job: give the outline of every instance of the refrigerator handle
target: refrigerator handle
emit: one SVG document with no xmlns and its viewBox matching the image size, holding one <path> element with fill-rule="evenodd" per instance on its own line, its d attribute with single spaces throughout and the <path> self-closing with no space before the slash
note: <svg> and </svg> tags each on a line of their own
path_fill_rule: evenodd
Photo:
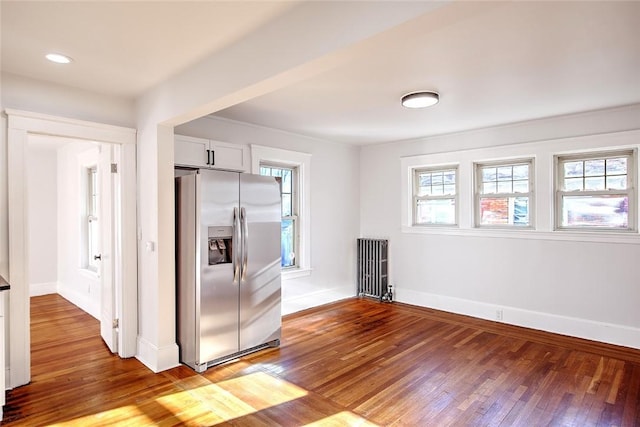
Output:
<svg viewBox="0 0 640 427">
<path fill-rule="evenodd" d="M 244 281 L 246 279 L 246 275 L 248 256 L 248 229 L 246 216 L 246 212 L 243 206 L 240 211 L 240 219 L 242 227 L 242 252 L 243 256 L 242 265 L 241 281 Z"/>
<path fill-rule="evenodd" d="M 234 275 L 233 276 L 233 283 L 239 283 L 239 274 L 240 264 L 239 259 L 240 255 L 238 249 L 240 248 L 238 234 L 240 230 L 239 223 L 238 209 L 239 208 L 235 207 L 233 213 L 233 239 L 232 258 Z"/>
</svg>

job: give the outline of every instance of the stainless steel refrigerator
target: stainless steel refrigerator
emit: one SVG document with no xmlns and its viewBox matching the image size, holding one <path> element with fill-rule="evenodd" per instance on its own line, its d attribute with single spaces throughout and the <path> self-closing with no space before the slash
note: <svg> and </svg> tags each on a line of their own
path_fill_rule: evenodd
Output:
<svg viewBox="0 0 640 427">
<path fill-rule="evenodd" d="M 264 348 L 279 346 L 281 334 L 281 273 L 280 258 L 281 200 L 279 183 L 272 177 L 221 171 L 201 169 L 176 178 L 177 327 L 181 361 L 200 373 L 209 367 Z"/>
</svg>

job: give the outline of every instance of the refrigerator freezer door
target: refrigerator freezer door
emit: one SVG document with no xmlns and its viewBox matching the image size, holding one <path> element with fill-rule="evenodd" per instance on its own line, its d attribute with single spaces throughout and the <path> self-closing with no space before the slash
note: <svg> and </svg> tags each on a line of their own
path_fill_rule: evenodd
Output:
<svg viewBox="0 0 640 427">
<path fill-rule="evenodd" d="M 240 289 L 240 350 L 246 350 L 281 338 L 281 276 L 280 253 L 281 204 L 280 187 L 275 178 L 241 173 L 240 178 L 241 217 L 244 222 L 241 227 L 244 247 Z"/>
<path fill-rule="evenodd" d="M 198 194 L 200 201 L 199 237 L 200 243 L 200 278 L 197 299 L 200 303 L 199 324 L 199 344 L 198 365 L 238 352 L 238 284 L 234 282 L 234 265 L 239 245 L 235 236 L 234 212 L 239 207 L 239 174 L 212 170 L 201 170 L 198 174 Z M 218 262 L 210 263 L 210 250 L 227 252 L 228 262 Z M 224 236 L 224 230 L 230 230 L 229 236 Z"/>
</svg>

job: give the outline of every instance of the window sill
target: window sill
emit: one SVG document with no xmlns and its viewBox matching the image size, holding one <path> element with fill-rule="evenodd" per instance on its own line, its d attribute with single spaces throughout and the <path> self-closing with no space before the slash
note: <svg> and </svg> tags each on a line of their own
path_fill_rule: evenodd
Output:
<svg viewBox="0 0 640 427">
<path fill-rule="evenodd" d="M 402 226 L 402 233 L 415 234 L 440 235 L 465 236 L 496 238 L 507 238 L 522 239 L 545 240 L 570 241 L 640 245 L 640 234 L 637 232 L 609 232 L 603 231 L 585 232 L 561 230 L 557 231 L 540 231 L 529 229 L 505 230 L 478 228 L 445 228 L 437 227 L 431 228 L 415 226 L 416 227 Z"/>
<path fill-rule="evenodd" d="M 97 271 L 89 270 L 91 269 L 81 268 L 80 271 L 81 274 L 91 279 L 98 280 L 100 277 Z"/>
<path fill-rule="evenodd" d="M 295 269 L 283 270 L 281 276 L 283 280 L 287 280 L 294 279 L 302 277 L 310 276 L 313 269 L 309 268 L 297 268 Z"/>
</svg>

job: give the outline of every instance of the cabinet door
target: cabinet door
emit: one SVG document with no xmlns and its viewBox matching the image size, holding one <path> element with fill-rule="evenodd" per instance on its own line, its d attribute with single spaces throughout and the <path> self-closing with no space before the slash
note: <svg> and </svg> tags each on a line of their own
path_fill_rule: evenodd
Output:
<svg viewBox="0 0 640 427">
<path fill-rule="evenodd" d="M 181 166 L 204 167 L 209 167 L 210 160 L 206 157 L 210 156 L 209 149 L 209 140 L 178 135 L 176 134 L 174 144 L 174 163 Z"/>
<path fill-rule="evenodd" d="M 246 146 L 215 141 L 210 141 L 210 150 L 212 150 L 212 168 L 245 172 L 249 169 L 248 165 L 247 152 Z"/>
</svg>

